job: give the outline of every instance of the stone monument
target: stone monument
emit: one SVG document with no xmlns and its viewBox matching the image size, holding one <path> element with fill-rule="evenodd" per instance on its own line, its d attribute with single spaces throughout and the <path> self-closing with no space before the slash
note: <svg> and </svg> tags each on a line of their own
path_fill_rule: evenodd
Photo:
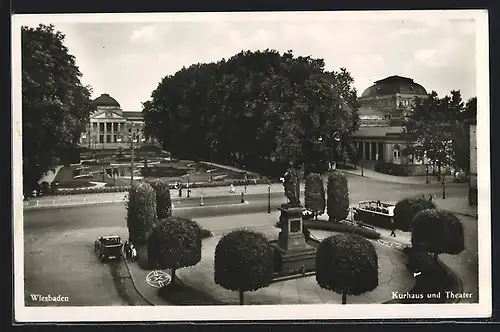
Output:
<svg viewBox="0 0 500 332">
<path fill-rule="evenodd" d="M 304 209 L 301 205 L 300 200 L 300 183 L 297 170 L 291 167 L 285 172 L 283 184 L 284 189 L 288 202 L 282 205 L 278 208 L 281 213 L 279 223 L 281 230 L 278 237 L 278 242 L 274 244 L 279 256 L 277 260 L 277 270 L 282 274 L 293 274 L 302 271 L 313 271 L 315 268 L 315 256 L 316 250 L 307 244 L 303 231 L 303 226 L 302 213 Z"/>
</svg>

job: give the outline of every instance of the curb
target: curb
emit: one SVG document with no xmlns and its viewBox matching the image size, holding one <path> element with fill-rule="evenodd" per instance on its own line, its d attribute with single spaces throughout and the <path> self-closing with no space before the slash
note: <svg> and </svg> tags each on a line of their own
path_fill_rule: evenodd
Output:
<svg viewBox="0 0 500 332">
<path fill-rule="evenodd" d="M 136 285 L 136 281 L 134 276 L 131 271 L 129 267 L 128 262 L 124 256 L 123 258 L 123 252 L 122 254 L 122 258 L 125 265 L 130 276 L 131 281 L 134 288 L 137 293 L 138 294 L 139 294 L 141 298 L 145 300 L 149 305 L 154 306 L 156 305 L 154 304 L 145 297 L 139 290 Z"/>
<path fill-rule="evenodd" d="M 450 210 L 446 209 L 442 209 L 445 211 L 456 214 L 460 215 L 474 218 L 478 218 L 478 215 L 476 215 L 460 212 Z"/>
<path fill-rule="evenodd" d="M 31 210 L 52 209 L 56 209 L 69 208 L 82 206 L 99 205 L 107 205 L 121 203 L 125 203 L 123 202 L 125 201 L 122 200 L 118 201 L 113 201 L 91 202 L 86 202 L 66 204 L 57 205 L 53 205 L 31 206 L 23 206 L 23 211 Z"/>
</svg>

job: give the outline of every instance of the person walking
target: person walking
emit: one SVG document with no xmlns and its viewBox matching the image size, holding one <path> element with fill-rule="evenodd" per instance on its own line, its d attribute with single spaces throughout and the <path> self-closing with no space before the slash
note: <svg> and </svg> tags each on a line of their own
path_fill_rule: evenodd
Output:
<svg viewBox="0 0 500 332">
<path fill-rule="evenodd" d="M 391 218 L 391 232 L 390 236 L 392 237 L 396 237 L 395 228 L 396 230 L 395 221 L 394 223 L 394 218 Z"/>
</svg>

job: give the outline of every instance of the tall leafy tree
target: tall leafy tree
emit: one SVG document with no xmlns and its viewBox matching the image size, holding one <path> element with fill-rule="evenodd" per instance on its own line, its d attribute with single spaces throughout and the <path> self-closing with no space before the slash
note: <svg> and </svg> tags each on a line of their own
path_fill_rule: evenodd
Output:
<svg viewBox="0 0 500 332">
<path fill-rule="evenodd" d="M 91 89 L 81 84 L 81 74 L 73 56 L 68 53 L 68 49 L 64 44 L 64 36 L 61 32 L 55 31 L 52 25 L 40 25 L 36 28 L 22 27 L 22 91 L 23 165 L 23 179 L 25 191 L 29 191 L 46 171 L 59 162 L 60 155 L 69 148 L 76 147 L 80 136 L 84 129 L 91 110 Z"/>
<path fill-rule="evenodd" d="M 346 69 L 330 72 L 324 71 L 324 60 L 307 57 L 295 57 L 290 50 L 282 54 L 273 50 L 249 52 L 243 51 L 228 59 L 223 59 L 215 63 L 195 64 L 163 79 L 144 106 L 146 129 L 149 135 L 157 138 L 165 148 L 182 157 L 193 158 L 210 158 L 212 140 L 218 141 L 213 156 L 216 161 L 242 163 L 251 167 L 271 163 L 295 163 L 312 158 L 316 151 L 314 142 L 325 133 L 329 135 L 336 131 L 346 136 L 357 129 L 357 116 L 358 104 L 352 78 Z"/>
<path fill-rule="evenodd" d="M 456 142 L 457 135 L 456 135 L 461 113 L 463 109 L 463 104 L 459 91 L 452 91 L 451 97 L 447 96 L 439 98 L 434 90 L 430 95 L 428 99 L 415 99 L 415 105 L 407 114 L 406 120 L 404 126 L 404 133 L 413 144 L 404 152 L 413 156 L 416 160 L 428 162 L 438 167 L 439 171 L 448 166 L 455 166 L 455 155 L 454 142 Z"/>
</svg>

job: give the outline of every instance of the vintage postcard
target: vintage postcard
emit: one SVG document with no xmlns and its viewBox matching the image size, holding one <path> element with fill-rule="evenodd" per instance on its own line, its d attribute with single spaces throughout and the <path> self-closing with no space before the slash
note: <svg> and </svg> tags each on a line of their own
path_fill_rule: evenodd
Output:
<svg viewBox="0 0 500 332">
<path fill-rule="evenodd" d="M 487 10 L 449 11 L 186 13 L 168 14 L 14 15 L 12 30 L 15 318 L 19 322 L 75 322 L 259 320 L 468 318 L 492 315 L 490 236 L 489 53 Z"/>
</svg>

